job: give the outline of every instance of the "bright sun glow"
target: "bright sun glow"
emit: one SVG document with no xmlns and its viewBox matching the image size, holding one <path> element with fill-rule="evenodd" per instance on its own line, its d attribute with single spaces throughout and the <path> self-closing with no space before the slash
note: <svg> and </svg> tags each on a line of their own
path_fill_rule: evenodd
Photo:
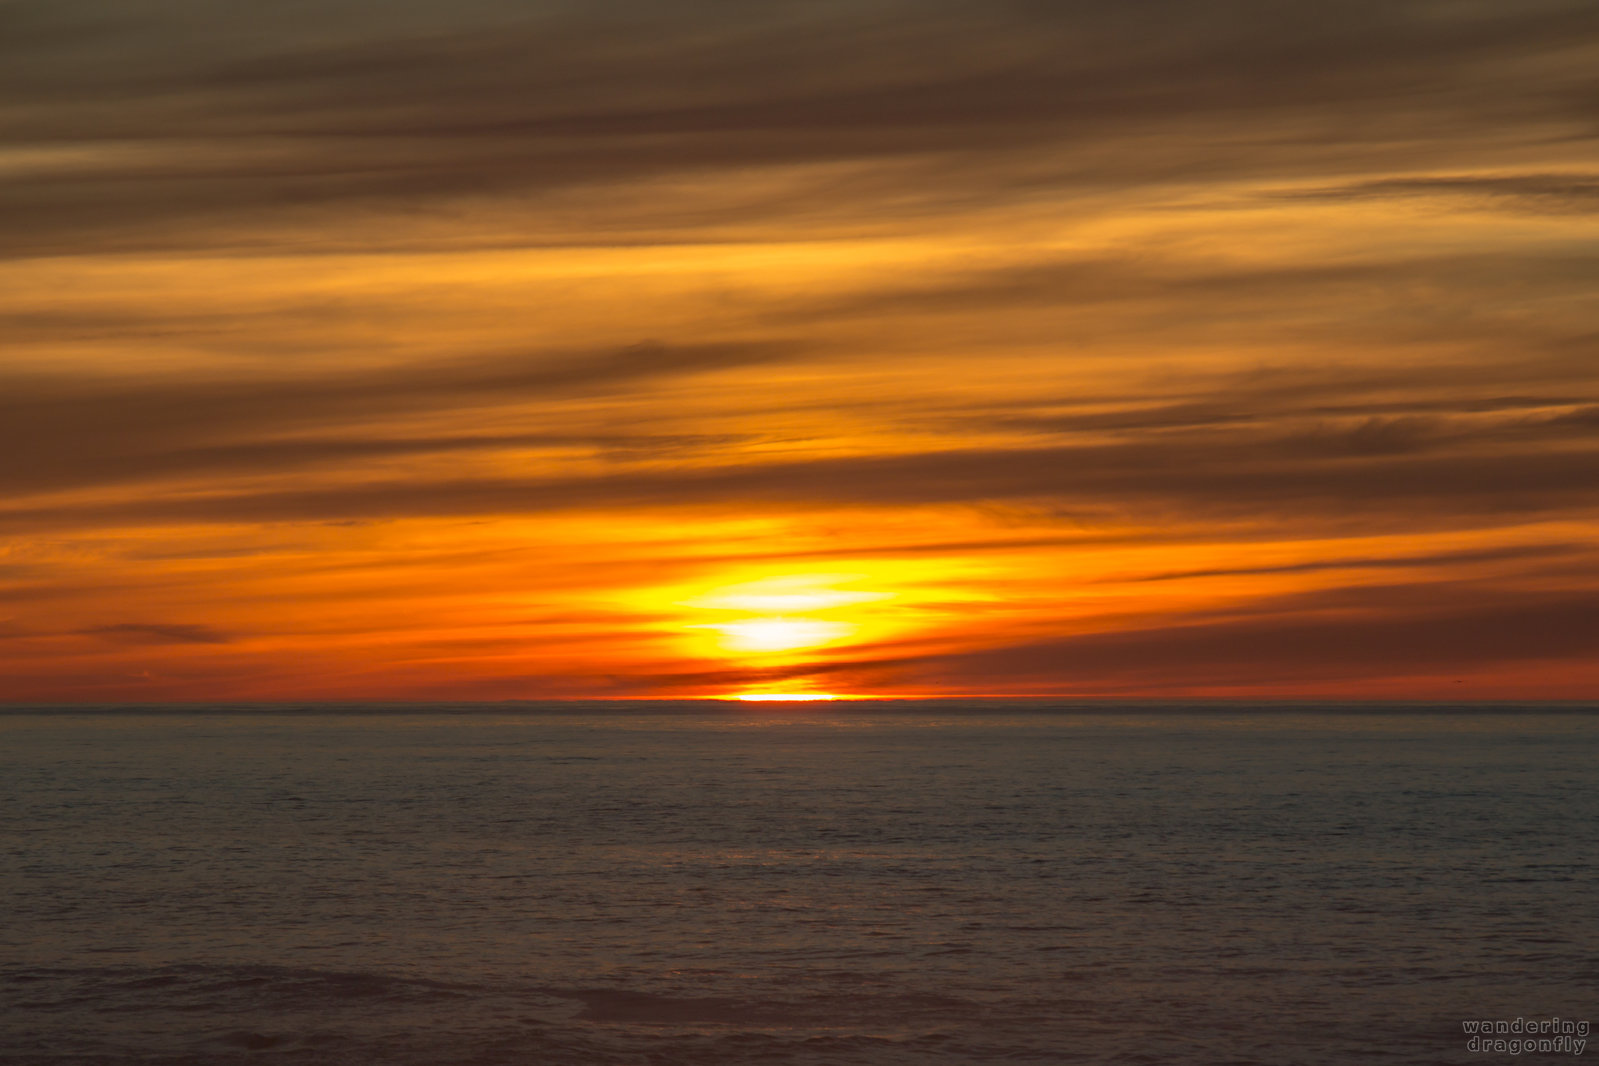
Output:
<svg viewBox="0 0 1599 1066">
<path fill-rule="evenodd" d="M 722 643 L 728 650 L 746 653 L 769 653 L 816 647 L 830 643 L 848 635 L 853 627 L 846 623 L 811 619 L 759 618 L 716 624 L 709 626 L 722 634 Z"/>
<path fill-rule="evenodd" d="M 805 702 L 838 700 L 838 696 L 834 694 L 820 693 L 744 693 L 733 697 L 740 701 L 751 702 Z"/>
<path fill-rule="evenodd" d="M 687 601 L 685 605 L 702 609 L 729 610 L 770 615 L 784 615 L 840 608 L 887 599 L 884 593 L 837 587 L 855 579 L 850 575 L 824 574 L 800 574 L 775 576 L 743 582 L 707 592 Z"/>
<path fill-rule="evenodd" d="M 884 609 L 896 594 L 850 586 L 866 580 L 867 575 L 823 572 L 753 576 L 714 587 L 689 590 L 672 601 L 676 608 L 687 609 L 696 620 L 684 625 L 698 654 L 719 658 L 754 659 L 765 665 L 788 661 L 834 646 L 876 637 L 883 628 L 881 620 Z"/>
</svg>

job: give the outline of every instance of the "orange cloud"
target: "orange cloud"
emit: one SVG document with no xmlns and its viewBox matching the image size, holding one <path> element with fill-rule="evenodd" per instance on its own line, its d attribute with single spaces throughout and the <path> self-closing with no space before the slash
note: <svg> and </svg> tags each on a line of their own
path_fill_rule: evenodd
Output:
<svg viewBox="0 0 1599 1066">
<path fill-rule="evenodd" d="M 359 0 L 294 11 L 155 10 L 87 0 L 17 10 L 2 46 L 19 103 L 0 118 L 0 192 L 13 207 L 0 262 L 0 699 L 23 700 L 732 696 L 738 693 L 1572 697 L 1599 693 L 1599 499 L 1592 203 L 1599 171 L 1589 111 L 1599 18 L 1590 3 L 1440 7 L 1419 2 L 1207 5 L 767 5 L 734 11 L 608 3 L 530 17 L 522 4 L 413 5 L 402 20 Z"/>
</svg>

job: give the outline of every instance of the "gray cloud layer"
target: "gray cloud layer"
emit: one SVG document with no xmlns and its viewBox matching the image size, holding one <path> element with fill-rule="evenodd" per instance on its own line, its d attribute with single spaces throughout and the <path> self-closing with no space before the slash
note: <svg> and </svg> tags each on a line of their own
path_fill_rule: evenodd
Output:
<svg viewBox="0 0 1599 1066">
<path fill-rule="evenodd" d="M 229 643 L 232 638 L 207 626 L 191 624 L 161 623 L 118 623 L 94 627 L 81 631 L 81 635 L 92 636 L 119 643 L 159 645 L 174 644 L 195 644 L 208 645 Z"/>
<path fill-rule="evenodd" d="M 0 408 L 0 489 L 21 493 L 177 475 L 232 475 L 269 470 L 290 470 L 340 460 L 594 442 L 620 449 L 642 443 L 625 435 L 606 440 L 535 432 L 513 435 L 440 436 L 399 439 L 371 436 L 369 424 L 399 414 L 557 401 L 577 393 L 636 387 L 654 380 L 793 357 L 799 346 L 789 342 L 675 344 L 642 343 L 622 350 L 515 354 L 285 378 L 192 380 L 152 379 L 80 379 L 35 374 L 1 377 Z"/>
<path fill-rule="evenodd" d="M 1169 511 L 1191 517 L 1390 517 L 1407 525 L 1441 517 L 1492 522 L 1510 513 L 1520 518 L 1566 509 L 1585 515 L 1594 504 L 1593 486 L 1599 483 L 1599 449 L 1590 441 L 1564 448 L 1485 453 L 1402 447 L 1371 452 L 1360 448 L 1282 449 L 1244 441 L 1173 440 L 1167 442 L 983 449 L 678 468 L 561 478 L 405 478 L 323 488 L 254 491 L 52 508 L 13 507 L 0 510 L 0 525 L 14 529 L 46 528 L 59 523 L 160 523 L 366 519 L 434 515 L 532 514 L 572 508 L 788 505 L 894 505 L 1049 499 L 1068 509 L 1075 505 L 1150 517 Z"/>
<path fill-rule="evenodd" d="M 1291 679 L 1302 682 L 1458 671 L 1469 675 L 1491 664 L 1567 659 L 1599 652 L 1599 595 L 1489 590 L 1470 600 L 1430 608 L 1417 606 L 1440 600 L 1437 586 L 1413 585 L 1388 590 L 1344 589 L 1330 597 L 1359 612 L 1340 615 L 1295 614 L 1315 605 L 1310 597 L 1241 619 L 1163 626 L 1007 645 L 903 668 L 888 664 L 910 675 L 971 685 L 986 677 L 1026 678 L 1055 683 L 1068 679 L 1085 687 L 1226 684 L 1267 687 Z"/>
<path fill-rule="evenodd" d="M 1039 395 L 1030 408 L 973 408 L 947 414 L 895 408 L 890 415 L 1008 439 L 984 445 L 932 447 L 906 454 L 751 459 L 727 436 L 634 426 L 586 433 L 540 426 L 541 410 L 588 393 L 633 389 L 696 374 L 783 364 L 806 352 L 798 341 L 770 340 L 489 357 L 285 378 L 113 380 L 11 375 L 0 404 L 0 486 L 13 500 L 0 510 L 0 527 L 34 529 L 102 522 L 344 521 L 435 515 L 529 514 L 590 507 L 906 505 L 1028 500 L 1146 520 L 1172 514 L 1263 519 L 1389 518 L 1399 526 L 1447 520 L 1478 524 L 1563 511 L 1587 516 L 1599 478 L 1599 409 L 1594 392 L 1540 395 L 1503 391 L 1518 385 L 1572 385 L 1570 359 L 1553 359 L 1540 383 L 1538 362 L 1452 367 L 1445 378 L 1427 367 L 1345 372 L 1288 369 L 1169 390 L 1167 402 L 1089 399 L 1087 406 Z M 361 470 L 369 461 L 574 449 L 607 458 L 605 467 L 507 477 Z M 457 428 L 476 411 L 494 412 L 527 430 L 395 434 L 384 421 L 425 412 Z M 28 494 L 96 486 L 148 486 L 137 499 L 74 506 L 29 504 Z M 345 467 L 338 480 L 292 489 L 237 485 L 234 480 L 261 474 L 308 473 Z M 162 495 L 159 486 L 204 478 L 205 494 Z"/>
<path fill-rule="evenodd" d="M 25 0 L 7 5 L 0 68 L 12 105 L 0 120 L 0 145 L 85 151 L 58 166 L 26 170 L 6 183 L 8 247 L 16 254 L 237 239 L 237 227 L 325 219 L 324 209 L 413 210 L 486 195 L 519 197 L 634 183 L 669 174 L 713 174 L 782 165 L 849 162 L 900 167 L 858 175 L 844 196 L 857 211 L 911 210 L 1039 187 L 1112 186 L 1225 176 L 1286 177 L 1384 165 L 1401 169 L 1513 161 L 1515 149 L 1544 139 L 1593 136 L 1599 10 L 1580 0 L 1445 6 L 1414 0 L 1346 0 L 1314 5 L 1251 0 L 1223 3 L 974 3 L 581 5 L 529 13 L 523 5 L 396 6 L 346 2 L 278 9 L 184 3 Z M 835 179 L 785 204 L 743 205 L 772 223 L 826 211 L 842 192 Z M 1585 195 L 1581 179 L 1551 190 L 1534 174 L 1486 191 L 1568 199 Z M 1351 186 L 1344 196 L 1407 189 L 1381 183 Z M 533 240 L 550 225 L 528 215 L 522 236 Z"/>
</svg>

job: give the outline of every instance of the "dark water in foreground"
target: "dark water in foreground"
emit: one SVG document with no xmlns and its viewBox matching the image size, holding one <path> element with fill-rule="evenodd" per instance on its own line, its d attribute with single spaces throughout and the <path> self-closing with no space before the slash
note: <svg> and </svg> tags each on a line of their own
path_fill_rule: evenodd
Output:
<svg viewBox="0 0 1599 1066">
<path fill-rule="evenodd" d="M 0 1063 L 549 1064 L 1295 1063 L 1571 1061 L 1567 1053 L 1487 1055 L 1468 1052 L 1463 1019 L 1599 1019 L 1599 716 L 1591 713 L 1342 713 L 1293 709 L 1033 713 L 941 703 L 886 710 L 868 705 L 618 713 L 612 705 L 465 714 L 0 714 Z"/>
</svg>

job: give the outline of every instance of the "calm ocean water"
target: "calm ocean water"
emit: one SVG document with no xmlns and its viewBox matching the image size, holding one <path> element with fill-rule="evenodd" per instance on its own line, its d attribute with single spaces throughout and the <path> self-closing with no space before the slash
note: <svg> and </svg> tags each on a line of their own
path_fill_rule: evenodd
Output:
<svg viewBox="0 0 1599 1066">
<path fill-rule="evenodd" d="M 1572 709 L 1096 708 L 1033 712 L 1000 703 L 762 707 L 604 704 L 363 712 L 0 713 L 0 1063 L 546 1064 L 1453 1063 L 1572 1059 L 1570 1052 L 1509 1056 L 1469 1052 L 1463 1020 L 1599 1020 L 1599 714 Z"/>
</svg>

